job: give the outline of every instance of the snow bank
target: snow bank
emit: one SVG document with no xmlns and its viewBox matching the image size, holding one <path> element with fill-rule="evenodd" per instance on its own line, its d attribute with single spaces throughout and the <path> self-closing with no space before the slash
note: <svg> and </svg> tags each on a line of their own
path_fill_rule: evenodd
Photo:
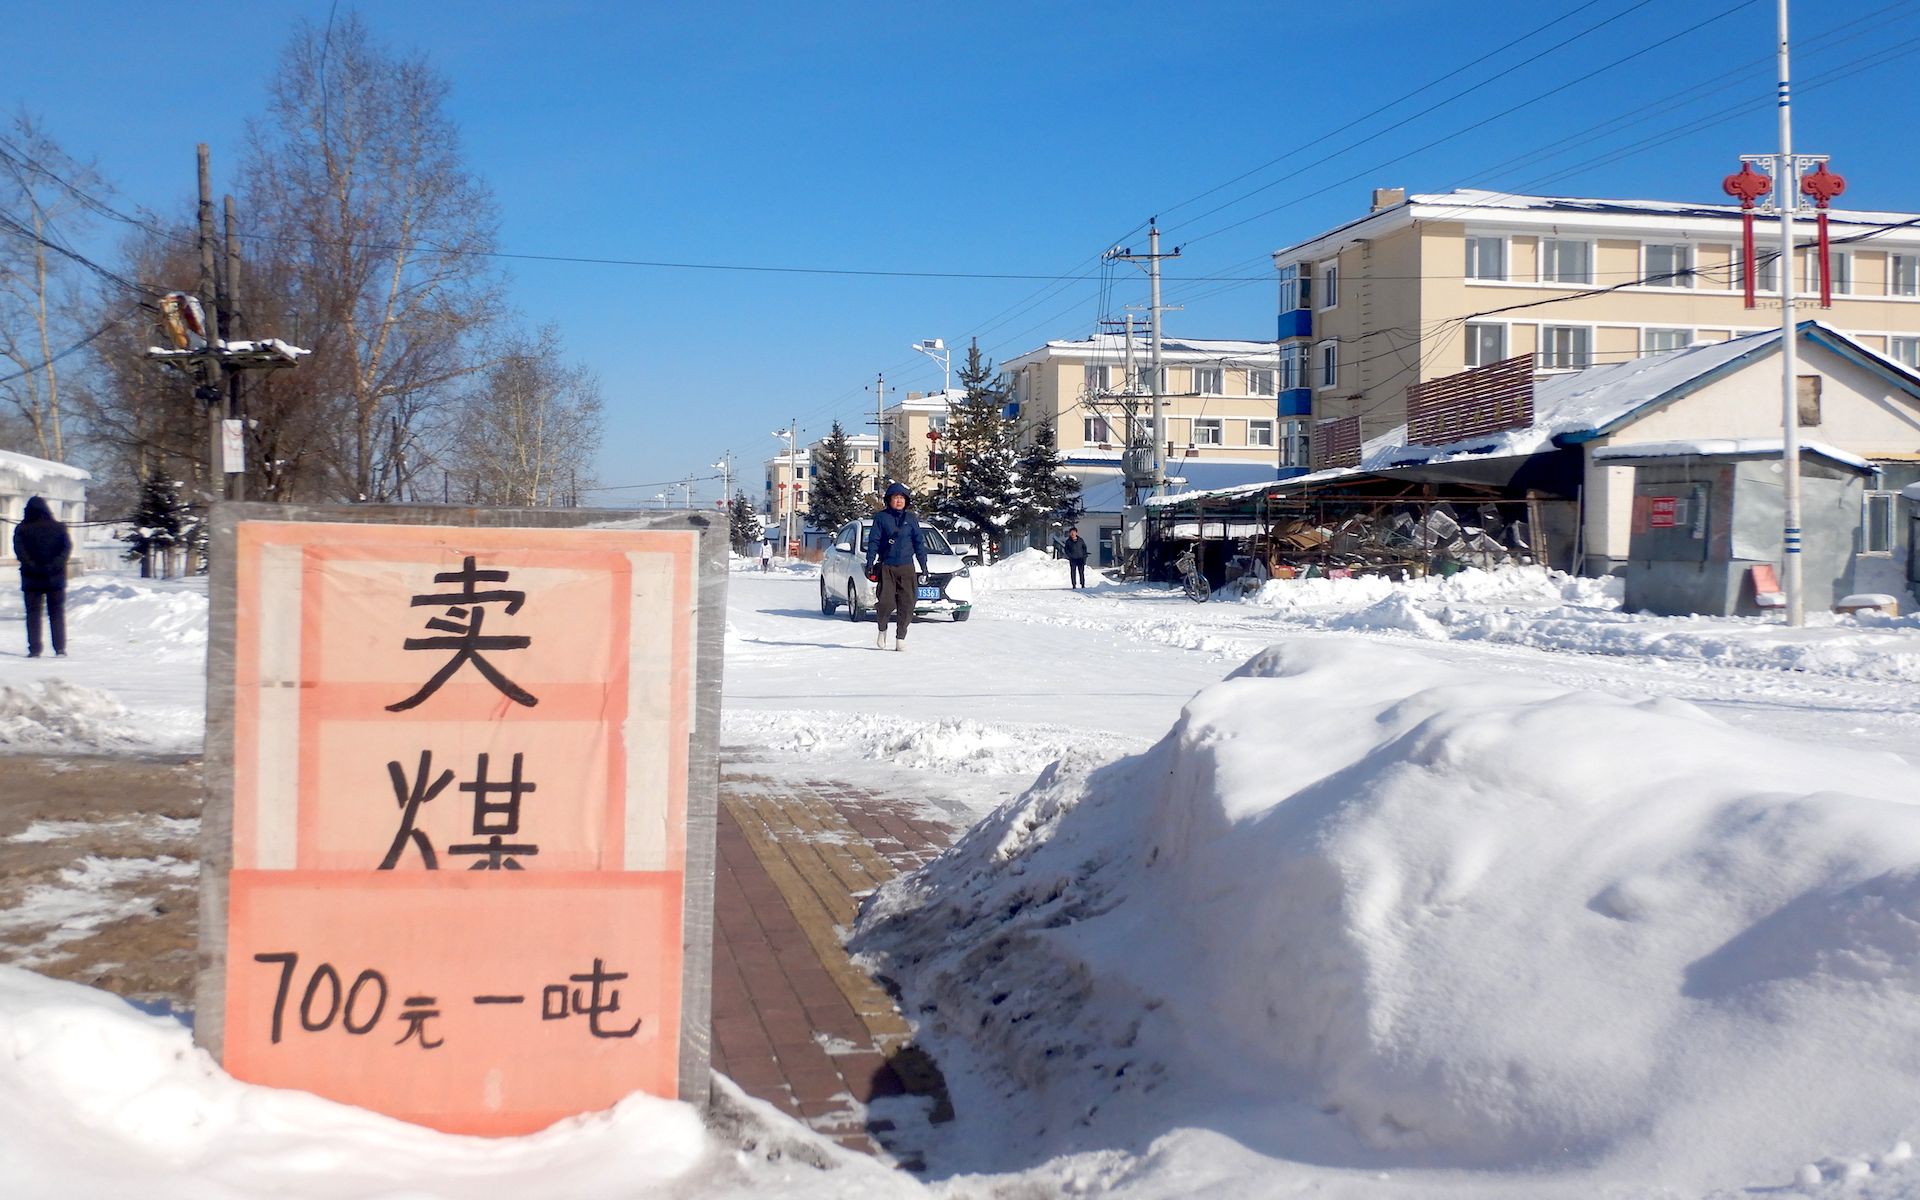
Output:
<svg viewBox="0 0 1920 1200">
<path fill-rule="evenodd" d="M 879 1198 L 919 1194 L 919 1186 L 856 1154 L 841 1150 L 722 1082 L 721 1127 L 710 1133 L 692 1106 L 635 1094 L 605 1113 L 568 1120 L 531 1137 L 493 1140 L 448 1136 L 298 1092 L 245 1085 L 225 1075 L 174 1020 L 143 1015 L 104 993 L 0 966 L 0 1156 L 9 1200 L 67 1200 L 71 1197 L 141 1196 L 144 1200 L 228 1200 L 389 1197 L 483 1200 L 730 1197 Z"/>
<path fill-rule="evenodd" d="M 1069 585 L 1069 568 L 1066 560 L 1054 558 L 1042 549 L 1030 548 L 1004 558 L 995 563 L 976 566 L 971 569 L 971 577 L 977 591 L 984 592 L 1003 590 L 1066 589 Z"/>
<path fill-rule="evenodd" d="M 1684 702 L 1620 698 L 1480 676 L 1380 644 L 1296 639 L 1274 646 L 1192 701 L 1168 736 L 1147 754 L 1107 764 L 1069 757 L 921 872 L 893 881 L 867 904 L 854 945 L 899 984 L 952 1079 L 983 1091 L 955 1100 L 961 1112 L 1000 1111 L 1012 1157 L 1150 1141 L 1180 1126 L 1216 1128 L 1263 1155 L 1348 1170 L 1468 1169 L 1526 1195 L 1591 1194 L 1598 1180 L 1699 1188 L 1786 1182 L 1831 1155 L 1882 1155 L 1920 1121 L 1920 771 L 1893 756 L 1820 748 L 1735 730 Z"/>
<path fill-rule="evenodd" d="M 14 685 L 0 684 L 0 749 L 12 751 L 52 751 L 80 749 L 113 751 L 147 746 L 149 737 L 126 706 L 106 691 L 53 679 Z"/>
<path fill-rule="evenodd" d="M 977 774 L 1031 775 L 1075 748 L 1093 744 L 1111 753 L 1118 742 L 1058 727 L 987 724 L 963 717 L 926 721 L 889 714 L 728 709 L 723 714 L 725 737 L 777 752 L 886 762 L 902 769 Z"/>
</svg>

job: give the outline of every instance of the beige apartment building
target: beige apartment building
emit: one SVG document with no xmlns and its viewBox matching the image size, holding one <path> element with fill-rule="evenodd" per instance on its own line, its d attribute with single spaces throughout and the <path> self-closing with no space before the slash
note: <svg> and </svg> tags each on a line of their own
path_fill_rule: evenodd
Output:
<svg viewBox="0 0 1920 1200">
<path fill-rule="evenodd" d="M 1472 190 L 1406 197 L 1400 189 L 1379 189 L 1367 216 L 1273 253 L 1280 286 L 1278 366 L 1282 464 L 1307 468 L 1311 433 L 1322 422 L 1358 416 L 1362 440 L 1388 432 L 1405 421 L 1408 386 L 1510 357 L 1531 353 L 1541 374 L 1578 370 L 1779 326 L 1778 220 L 1756 220 L 1758 308 L 1745 308 L 1739 209 L 1733 205 L 1541 197 Z M 1908 366 L 1920 365 L 1920 214 L 1833 210 L 1830 216 L 1833 307 L 1819 308 L 1818 255 L 1809 247 L 1794 255 L 1797 310 Z M 1796 223 L 1796 240 L 1813 241 L 1811 219 Z"/>
<path fill-rule="evenodd" d="M 1087 339 L 1049 342 L 1003 364 L 1022 426 L 1052 425 L 1062 456 L 1073 469 L 1106 467 L 1117 472 L 1131 432 L 1137 443 L 1154 442 L 1151 366 L 1145 337 L 1135 337 L 1130 380 L 1127 344 L 1123 335 L 1098 335 Z M 1277 463 L 1276 421 L 1277 369 L 1276 345 L 1272 342 L 1168 338 L 1162 345 L 1162 413 L 1165 429 L 1157 434 L 1171 474 L 1176 464 L 1190 462 L 1250 462 L 1272 467 Z"/>
<path fill-rule="evenodd" d="M 952 404 L 965 396 L 961 389 L 949 389 L 940 393 L 908 392 L 901 402 L 885 409 L 882 415 L 884 436 L 880 449 L 882 462 L 898 451 L 911 449 L 913 455 L 911 476 L 931 486 L 944 474 L 945 464 L 939 450 L 939 441 L 945 434 Z"/>
</svg>

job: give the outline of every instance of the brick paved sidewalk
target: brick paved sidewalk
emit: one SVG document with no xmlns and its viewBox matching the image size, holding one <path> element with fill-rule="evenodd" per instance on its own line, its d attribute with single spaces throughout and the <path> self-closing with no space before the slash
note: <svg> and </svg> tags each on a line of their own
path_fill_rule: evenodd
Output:
<svg viewBox="0 0 1920 1200">
<path fill-rule="evenodd" d="M 956 831 L 913 804 L 859 788 L 824 782 L 781 782 L 741 770 L 723 770 L 716 878 L 712 1065 L 750 1094 L 776 1105 L 848 1147 L 881 1152 L 910 1170 L 920 1166 L 917 1146 L 925 1124 L 951 1119 L 951 1106 L 936 1065 L 910 1042 L 908 1026 L 884 991 L 849 961 L 841 937 L 857 913 L 858 898 L 899 872 L 925 863 L 949 843 Z"/>
</svg>

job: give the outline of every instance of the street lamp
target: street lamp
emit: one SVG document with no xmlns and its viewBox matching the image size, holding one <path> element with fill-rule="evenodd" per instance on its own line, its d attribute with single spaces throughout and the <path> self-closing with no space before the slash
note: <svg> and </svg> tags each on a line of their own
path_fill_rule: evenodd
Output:
<svg viewBox="0 0 1920 1200">
<path fill-rule="evenodd" d="M 659 508 L 664 509 L 666 506 L 667 495 L 663 492 L 657 492 L 654 498 Z"/>
<path fill-rule="evenodd" d="M 941 364 L 943 371 L 943 385 L 942 394 L 943 400 L 950 385 L 950 366 L 951 352 L 945 347 L 942 339 L 935 338 L 922 340 L 911 345 L 911 349 L 928 357 Z"/>
</svg>

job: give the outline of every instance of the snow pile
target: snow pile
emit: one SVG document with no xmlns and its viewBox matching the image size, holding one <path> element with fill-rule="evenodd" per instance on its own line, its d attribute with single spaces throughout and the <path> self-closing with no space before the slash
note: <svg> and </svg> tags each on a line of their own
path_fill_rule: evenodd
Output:
<svg viewBox="0 0 1920 1200">
<path fill-rule="evenodd" d="M 976 566 L 970 570 L 976 591 L 985 592 L 1005 590 L 1063 589 L 1069 587 L 1069 568 L 1066 560 L 1054 558 L 1042 549 L 1030 548 L 1004 558 L 995 563 Z"/>
<path fill-rule="evenodd" d="M 1112 753 L 1118 742 L 1056 727 L 988 724 L 962 717 L 925 721 L 888 714 L 728 709 L 723 714 L 725 738 L 780 753 L 803 754 L 816 757 L 886 762 L 903 769 L 974 774 L 1031 775 L 1077 747 L 1092 743 Z"/>
<path fill-rule="evenodd" d="M 1295 639 L 1276 645 L 1191 701 L 1170 734 L 1145 755 L 1106 764 L 1070 757 L 922 871 L 887 884 L 864 911 L 854 946 L 898 983 L 953 1082 L 960 1112 L 997 1112 L 1015 1160 L 1118 1144 L 1140 1150 L 1181 1126 L 1217 1129 L 1260 1155 L 1345 1170 L 1473 1169 L 1517 1195 L 1592 1195 L 1599 1180 L 1696 1188 L 1793 1181 L 1803 1165 L 1883 1155 L 1920 1123 L 1920 770 L 1891 755 L 1811 747 L 1730 727 L 1684 702 L 1622 698 L 1470 673 L 1407 650 L 1342 640 Z"/>
<path fill-rule="evenodd" d="M 709 1132 L 689 1105 L 634 1094 L 608 1112 L 572 1119 L 528 1138 L 485 1140 L 445 1135 L 296 1092 L 234 1082 L 192 1044 L 188 1030 L 171 1020 L 143 1015 L 104 993 L 0 966 L 0 1156 L 9 1200 L 138 1195 L 146 1200 L 248 1200 L 267 1195 L 295 1200 L 377 1196 L 487 1200 L 702 1197 L 889 1198 L 920 1193 L 918 1186 L 861 1156 L 834 1147 L 723 1083 L 723 1129 Z"/>
<path fill-rule="evenodd" d="M 0 684 L 0 749 L 11 751 L 88 749 L 119 750 L 147 746 L 149 737 L 126 706 L 106 691 L 53 679 L 14 685 Z"/>
<path fill-rule="evenodd" d="M 109 638 L 144 655 L 183 660 L 203 659 L 207 637 L 207 599 L 204 579 L 163 584 L 124 578 L 84 577 L 69 585 L 67 601 L 68 636 L 75 640 L 90 636 Z"/>
<path fill-rule="evenodd" d="M 1398 595 L 1418 604 L 1499 604 L 1553 607 L 1564 605 L 1617 609 L 1624 595 L 1624 582 L 1617 577 L 1591 578 L 1573 576 L 1537 566 L 1483 570 L 1468 569 L 1451 576 L 1431 575 L 1396 583 L 1383 576 L 1269 580 L 1245 600 L 1250 604 L 1291 613 L 1321 612 L 1330 609 L 1360 609 Z"/>
</svg>

